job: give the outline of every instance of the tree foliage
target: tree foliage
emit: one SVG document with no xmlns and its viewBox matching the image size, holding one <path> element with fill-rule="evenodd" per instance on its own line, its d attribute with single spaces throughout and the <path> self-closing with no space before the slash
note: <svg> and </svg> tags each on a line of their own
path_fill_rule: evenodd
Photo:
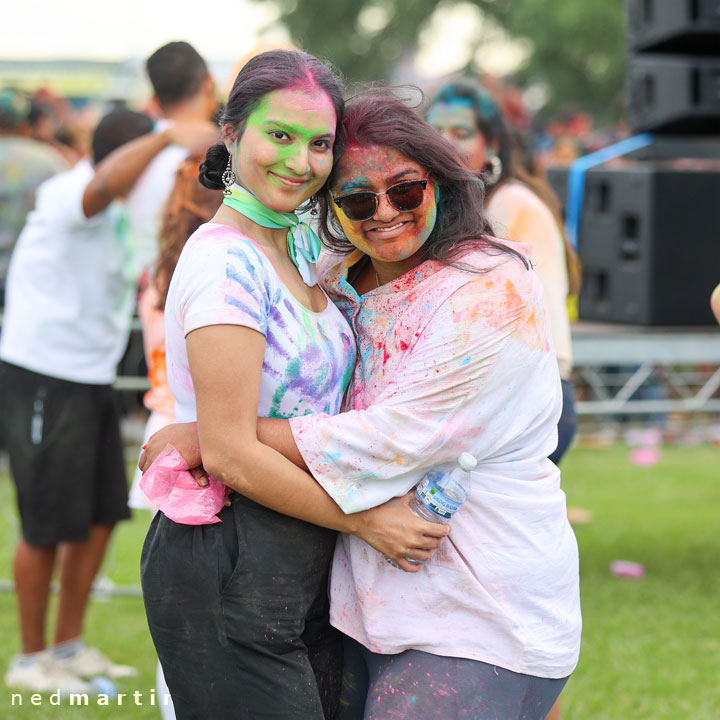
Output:
<svg viewBox="0 0 720 720">
<path fill-rule="evenodd" d="M 548 91 L 547 112 L 555 112 L 567 106 L 582 107 L 601 117 L 615 117 L 619 114 L 625 61 L 624 3 L 619 0 L 467 0 L 471 2 L 501 25 L 510 37 L 529 41 L 530 51 L 528 59 L 518 71 L 516 77 L 520 84 L 541 83 Z M 419 32 L 427 28 L 436 9 L 457 4 L 451 0 L 439 3 L 435 0 L 275 0 L 281 11 L 281 22 L 286 25 L 294 41 L 309 52 L 332 61 L 349 81 L 387 80 L 392 67 L 401 59 L 416 51 Z"/>
<path fill-rule="evenodd" d="M 522 0 L 508 3 L 504 26 L 512 36 L 528 38 L 532 45 L 530 56 L 516 76 L 519 83 L 541 82 L 546 85 L 549 92 L 548 110 L 555 111 L 568 106 L 583 107 L 602 119 L 617 118 L 621 112 L 625 62 L 625 20 L 622 0 L 584 0 L 580 2 L 569 2 L 565 0 Z"/>
</svg>

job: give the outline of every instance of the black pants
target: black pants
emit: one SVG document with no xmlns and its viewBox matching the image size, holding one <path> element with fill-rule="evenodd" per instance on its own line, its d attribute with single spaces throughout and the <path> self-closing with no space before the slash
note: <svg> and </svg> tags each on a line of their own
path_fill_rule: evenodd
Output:
<svg viewBox="0 0 720 720">
<path fill-rule="evenodd" d="M 572 385 L 569 381 L 561 380 L 562 387 L 563 405 L 561 415 L 558 424 L 558 445 L 556 449 L 548 458 L 558 466 L 561 459 L 569 447 L 576 432 L 577 418 L 574 403 L 574 393 Z"/>
<path fill-rule="evenodd" d="M 145 605 L 151 633 L 172 696 L 178 720 L 329 720 L 336 716 L 342 673 L 342 642 L 339 632 L 329 625 L 328 576 L 337 533 L 274 512 L 234 493 L 231 506 L 220 511 L 221 523 L 204 526 L 179 525 L 157 513 L 142 549 L 141 574 Z"/>
</svg>

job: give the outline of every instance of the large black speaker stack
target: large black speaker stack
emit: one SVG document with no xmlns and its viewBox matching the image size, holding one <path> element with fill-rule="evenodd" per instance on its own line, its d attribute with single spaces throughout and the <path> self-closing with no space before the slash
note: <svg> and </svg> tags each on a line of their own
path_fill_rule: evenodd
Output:
<svg viewBox="0 0 720 720">
<path fill-rule="evenodd" d="M 628 0 L 628 43 L 627 102 L 628 118 L 635 133 L 652 132 L 654 143 L 629 155 L 620 163 L 594 167 L 587 170 L 578 236 L 578 249 L 583 265 L 583 286 L 579 301 L 579 316 L 583 319 L 642 325 L 709 325 L 715 323 L 709 308 L 709 295 L 720 280 L 720 0 Z M 567 171 L 549 171 L 549 180 L 562 199 L 566 197 Z"/>
<path fill-rule="evenodd" d="M 629 0 L 628 5 L 628 40 L 630 59 L 627 79 L 628 93 L 628 114 L 631 125 L 641 131 L 684 133 L 720 133 L 720 0 Z"/>
</svg>

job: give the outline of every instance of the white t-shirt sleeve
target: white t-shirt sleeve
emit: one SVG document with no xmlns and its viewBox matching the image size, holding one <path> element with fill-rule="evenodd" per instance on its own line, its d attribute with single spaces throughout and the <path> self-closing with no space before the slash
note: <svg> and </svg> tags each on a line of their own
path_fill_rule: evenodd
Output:
<svg viewBox="0 0 720 720">
<path fill-rule="evenodd" d="M 222 231 L 215 230 L 209 233 L 208 237 L 196 236 L 178 268 L 176 312 L 185 336 L 190 332 L 201 327 L 226 324 L 245 326 L 266 335 L 271 294 L 270 279 L 258 250 L 248 241 L 235 238 L 230 242 L 226 240 Z"/>
<path fill-rule="evenodd" d="M 71 232 L 78 229 L 91 228 L 101 224 L 107 210 L 100 211 L 88 219 L 85 215 L 82 207 L 85 190 L 94 176 L 94 168 L 86 161 L 80 161 L 77 166 L 68 172 L 50 179 L 46 184 L 41 185 L 38 191 L 37 207 L 40 215 L 55 225 L 63 232 Z"/>
<path fill-rule="evenodd" d="M 294 418 L 290 422 L 295 441 L 312 474 L 346 513 L 372 507 L 410 490 L 428 468 L 454 463 L 461 452 L 469 449 L 481 463 L 501 451 L 511 437 L 529 421 L 514 389 L 516 378 L 532 372 L 538 360 L 535 353 L 552 356 L 537 283 L 525 282 L 518 289 L 511 282 L 499 287 L 486 275 L 479 275 L 456 290 L 438 306 L 413 347 L 407 352 L 393 380 L 372 406 L 334 416 L 316 415 Z"/>
</svg>

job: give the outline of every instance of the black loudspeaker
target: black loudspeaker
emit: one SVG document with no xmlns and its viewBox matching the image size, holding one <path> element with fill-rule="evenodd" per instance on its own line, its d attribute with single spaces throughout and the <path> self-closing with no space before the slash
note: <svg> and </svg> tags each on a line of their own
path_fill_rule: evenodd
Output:
<svg viewBox="0 0 720 720">
<path fill-rule="evenodd" d="M 686 160 L 638 163 L 626 168 L 610 169 L 603 167 L 589 170 L 586 179 L 578 250 L 583 266 L 583 284 L 579 301 L 579 318 L 640 325 L 711 325 L 715 322 L 708 305 L 711 292 L 720 280 L 720 168 L 703 169 L 703 161 Z"/>
<path fill-rule="evenodd" d="M 627 77 L 628 94 L 628 115 L 631 126 L 638 132 L 651 132 L 697 134 L 720 134 L 720 57 L 660 55 L 643 54 L 635 57 L 630 64 Z"/>
<path fill-rule="evenodd" d="M 557 196 L 561 204 L 561 214 L 564 219 L 566 215 L 566 209 L 568 185 L 568 181 L 569 167 L 554 166 L 547 168 L 546 179 L 551 188 Z"/>
<path fill-rule="evenodd" d="M 630 49 L 635 52 L 644 51 L 671 53 L 710 55 L 720 55 L 720 0 L 629 0 L 627 9 L 628 17 L 628 41 Z"/>
</svg>

